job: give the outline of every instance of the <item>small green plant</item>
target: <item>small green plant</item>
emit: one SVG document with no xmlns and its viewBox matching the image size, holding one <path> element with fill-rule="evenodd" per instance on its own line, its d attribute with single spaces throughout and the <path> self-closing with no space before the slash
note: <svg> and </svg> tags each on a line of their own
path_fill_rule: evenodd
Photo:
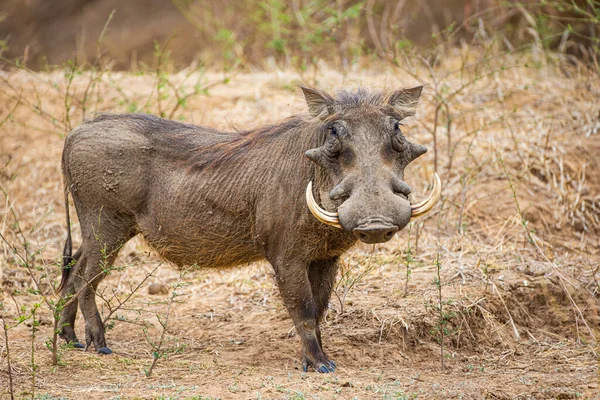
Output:
<svg viewBox="0 0 600 400">
<path fill-rule="evenodd" d="M 10 325 L 6 322 L 5 317 L 0 315 L 0 320 L 2 321 L 2 325 L 4 336 L 5 346 L 4 348 L 6 353 L 5 357 L 7 362 L 9 383 L 9 391 L 11 400 L 14 400 L 14 382 L 12 370 L 11 359 L 10 345 L 9 336 L 9 331 L 24 323 L 31 318 L 31 313 L 26 314 L 21 314 L 18 319 L 14 324 Z M 0 303 L 0 310 L 3 310 L 4 304 Z M 23 312 L 23 309 L 19 310 Z"/>
<path fill-rule="evenodd" d="M 404 292 L 403 296 L 406 297 L 408 294 L 408 290 L 409 280 L 412 273 L 412 263 L 415 261 L 412 255 L 411 242 L 411 230 L 413 224 L 409 224 L 408 231 L 407 245 L 407 249 L 405 253 L 404 258 L 406 269 Z"/>
<path fill-rule="evenodd" d="M 380 265 L 374 259 L 374 252 L 375 246 L 374 246 L 369 256 L 363 258 L 361 261 L 350 264 L 340 260 L 341 266 L 340 270 L 341 272 L 341 278 L 337 281 L 334 292 L 340 304 L 340 314 L 344 314 L 344 306 L 347 296 L 354 287 L 363 280 L 363 278 Z"/>
<path fill-rule="evenodd" d="M 31 398 L 37 398 L 35 393 L 38 367 L 36 360 L 36 351 L 35 342 L 37 333 L 40 328 L 40 313 L 50 312 L 53 320 L 52 333 L 51 337 L 45 341 L 45 345 L 51 353 L 51 363 L 54 367 L 63 365 L 62 358 L 65 350 L 74 346 L 70 344 L 59 344 L 59 335 L 64 327 L 60 325 L 62 311 L 77 298 L 78 293 L 70 294 L 63 296 L 57 291 L 56 276 L 55 271 L 62 271 L 62 262 L 46 263 L 41 261 L 39 256 L 44 249 L 40 248 L 33 250 L 28 236 L 33 234 L 40 225 L 41 219 L 27 230 L 22 229 L 20 219 L 13 207 L 9 206 L 1 222 L 9 222 L 9 216 L 13 220 L 5 225 L 11 229 L 0 234 L 0 241 L 3 246 L 12 257 L 16 266 L 23 269 L 29 277 L 31 286 L 23 293 L 35 299 L 30 306 L 19 306 L 16 298 L 12 296 L 19 317 L 13 322 L 9 322 L 7 315 L 0 314 L 6 347 L 9 381 L 9 391 L 12 399 L 14 395 L 14 382 L 12 374 L 11 355 L 8 338 L 11 330 L 23 324 L 31 327 L 30 362 Z M 155 270 L 158 266 L 152 272 L 123 299 L 118 299 L 115 294 L 109 301 L 105 301 L 109 311 L 105 318 L 105 324 L 114 313 L 124 306 L 132 296 Z M 107 274 L 120 267 L 102 268 L 100 274 Z M 6 203 L 10 204 L 8 192 L 4 189 L 0 188 L 6 199 Z M 105 260 L 113 255 L 103 253 Z M 113 307 L 112 302 L 115 297 L 118 303 Z M 0 303 L 0 312 L 4 310 L 4 305 Z M 93 281 L 100 276 L 92 277 Z"/>
<path fill-rule="evenodd" d="M 177 280 L 172 286 L 171 294 L 167 301 L 167 307 L 164 315 L 155 314 L 161 329 L 161 331 L 158 340 L 153 340 L 149 335 L 147 326 L 144 326 L 143 330 L 146 341 L 151 345 L 152 361 L 149 367 L 143 370 L 146 376 L 150 377 L 159 359 L 168 357 L 169 354 L 178 354 L 184 351 L 186 347 L 185 345 L 180 345 L 176 340 L 171 346 L 165 347 L 165 344 L 169 341 L 166 336 L 168 329 L 169 319 L 172 305 L 176 302 L 180 301 L 178 298 L 185 295 L 178 291 L 187 285 L 183 280 L 188 272 L 195 267 L 190 267 L 181 271 Z"/>
<path fill-rule="evenodd" d="M 68 398 L 60 396 L 58 397 L 48 394 L 37 394 L 36 396 L 35 394 L 34 400 L 68 400 Z"/>
<path fill-rule="evenodd" d="M 436 323 L 429 332 L 440 345 L 440 355 L 441 369 L 445 370 L 445 338 L 453 334 L 452 321 L 456 315 L 453 311 L 448 311 L 447 307 L 453 304 L 453 300 L 444 300 L 442 289 L 444 285 L 441 278 L 441 272 L 442 266 L 439 253 L 437 253 L 435 261 L 436 273 L 433 283 L 436 288 L 436 300 L 425 305 L 426 309 L 431 310 L 436 317 Z"/>
<path fill-rule="evenodd" d="M 234 384 L 228 385 L 228 390 L 232 393 L 236 393 L 238 390 L 238 386 L 237 382 L 232 383 Z"/>
<path fill-rule="evenodd" d="M 37 296 L 42 296 L 40 302 L 36 302 L 31 312 L 26 319 L 32 318 L 32 336 L 35 337 L 36 325 L 35 312 L 39 307 L 42 302 L 51 310 L 54 321 L 54 328 L 51 347 L 52 351 L 52 365 L 57 365 L 59 361 L 58 340 L 60 314 L 71 299 L 61 299 L 50 277 L 53 276 L 45 269 L 49 266 L 40 265 L 35 258 L 43 249 L 41 248 L 32 252 L 30 250 L 30 244 L 20 226 L 19 219 L 11 206 L 10 212 L 15 221 L 13 225 L 15 237 L 19 240 L 19 248 L 11 243 L 1 232 L 0 238 L 11 252 L 15 260 L 27 272 L 33 283 L 33 288 L 29 289 L 29 294 Z M 42 280 L 49 280 L 48 284 L 50 291 L 42 289 Z M 22 323 L 22 314 L 17 325 Z M 2 191 L 8 199 L 8 194 L 2 190 Z M 36 358 L 32 352 L 32 360 Z M 34 370 L 34 362 L 32 361 L 32 367 Z M 34 347 L 32 343 L 32 351 L 33 353 Z M 35 378 L 35 374 L 31 377 Z"/>
</svg>

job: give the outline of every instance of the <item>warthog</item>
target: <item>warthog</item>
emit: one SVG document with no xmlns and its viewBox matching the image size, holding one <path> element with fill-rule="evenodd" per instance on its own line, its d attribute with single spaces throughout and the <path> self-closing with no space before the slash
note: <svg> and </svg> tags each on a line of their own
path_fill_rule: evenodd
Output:
<svg viewBox="0 0 600 400">
<path fill-rule="evenodd" d="M 414 114 L 422 86 L 383 93 L 366 91 L 340 92 L 335 98 L 316 89 L 303 88 L 310 115 L 291 117 L 277 124 L 240 132 L 225 132 L 144 115 L 102 115 L 76 128 L 67 137 L 62 158 L 68 226 L 69 222 L 68 193 L 72 196 L 80 222 L 83 244 L 73 256 L 69 229 L 63 257 L 62 295 L 66 297 L 77 294 L 77 299 L 62 310 L 61 337 L 82 349 L 73 329 L 78 303 L 85 320 L 86 349 L 92 343 L 98 353 L 109 354 L 103 325 L 95 301 L 95 290 L 123 244 L 140 233 L 160 256 L 178 266 L 223 268 L 265 259 L 272 265 L 280 292 L 301 340 L 302 366 L 324 373 L 334 371 L 336 367 L 323 351 L 319 323 L 326 311 L 338 269 L 338 258 L 358 240 L 368 243 L 385 243 L 414 217 L 431 209 L 440 196 L 440 186 L 437 174 L 432 195 L 422 203 L 411 206 L 408 197 L 412 189 L 403 181 L 405 166 L 427 151 L 424 146 L 409 142 L 401 132 L 401 120 Z"/>
</svg>

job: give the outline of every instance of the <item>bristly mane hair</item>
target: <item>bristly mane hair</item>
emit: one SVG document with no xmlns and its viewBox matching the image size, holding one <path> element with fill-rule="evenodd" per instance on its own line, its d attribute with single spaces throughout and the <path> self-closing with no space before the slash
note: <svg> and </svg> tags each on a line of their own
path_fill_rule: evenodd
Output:
<svg viewBox="0 0 600 400">
<path fill-rule="evenodd" d="M 169 120 L 146 114 L 98 114 L 90 123 L 111 120 L 122 120 L 132 124 L 134 129 L 152 139 L 156 146 L 156 151 L 168 153 L 170 157 L 181 160 L 192 170 L 201 170 L 207 168 L 216 167 L 225 162 L 236 159 L 246 154 L 249 149 L 262 145 L 286 132 L 309 122 L 312 119 L 305 115 L 293 115 L 280 122 L 264 126 L 251 130 L 227 132 L 204 126 L 197 126 L 176 121 Z M 334 97 L 336 114 L 346 112 L 366 105 L 384 107 L 387 114 L 394 115 L 393 107 L 386 107 L 389 94 L 381 91 L 371 91 L 360 87 L 354 91 L 342 90 L 338 91 Z M 214 135 L 221 136 L 221 140 L 213 144 L 207 145 L 201 145 L 194 139 L 198 137 L 193 133 L 205 135 Z M 320 142 L 319 138 L 315 138 L 315 143 Z"/>
<path fill-rule="evenodd" d="M 215 145 L 196 150 L 192 160 L 193 169 L 200 169 L 208 167 L 216 167 L 222 163 L 236 158 L 243 154 L 252 147 L 259 146 L 269 140 L 279 136 L 283 133 L 298 127 L 302 124 L 308 122 L 308 117 L 304 115 L 294 115 L 278 123 L 265 126 L 252 130 L 230 132 L 231 138 Z M 386 106 L 390 94 L 380 91 L 372 91 L 359 87 L 356 91 L 341 90 L 335 93 L 335 108 L 340 112 L 346 112 L 352 109 L 367 105 L 376 106 Z M 392 107 L 385 111 L 390 114 L 395 114 Z"/>
<path fill-rule="evenodd" d="M 303 121 L 303 117 L 299 116 L 291 116 L 279 123 L 263 126 L 253 130 L 227 132 L 231 137 L 221 142 L 209 146 L 193 149 L 193 155 L 190 160 L 193 169 L 202 169 L 208 167 L 217 167 L 224 162 L 230 161 L 248 152 L 251 148 L 259 146 L 272 139 L 278 137 L 282 134 L 301 125 Z"/>
<path fill-rule="evenodd" d="M 361 87 L 353 91 L 343 90 L 337 91 L 334 100 L 333 110 L 338 114 L 350 112 L 354 109 L 359 109 L 360 107 L 369 106 L 380 108 L 380 111 L 395 118 L 399 119 L 403 118 L 396 108 L 392 106 L 388 103 L 392 94 L 393 93 L 382 91 L 371 91 Z M 332 120 L 340 116 L 338 115 L 332 115 Z"/>
<path fill-rule="evenodd" d="M 193 162 L 193 167 L 201 169 L 210 166 L 217 166 L 222 163 L 228 161 L 237 157 L 253 146 L 259 146 L 267 140 L 277 137 L 283 133 L 295 128 L 308 121 L 308 117 L 303 115 L 294 115 L 278 123 L 264 126 L 254 130 L 231 132 L 231 139 L 205 148 L 196 150 Z M 380 91 L 370 91 L 362 87 L 353 91 L 347 90 L 341 90 L 336 92 L 335 101 L 335 107 L 338 112 L 346 112 L 352 109 L 367 105 L 376 106 L 384 106 L 390 94 Z M 391 106 L 389 112 L 392 112 Z"/>
<path fill-rule="evenodd" d="M 231 137 L 217 144 L 199 149 L 195 149 L 192 164 L 194 169 L 201 169 L 220 165 L 221 163 L 235 159 L 244 154 L 250 148 L 261 145 L 287 131 L 297 128 L 303 124 L 308 123 L 311 118 L 305 115 L 294 115 L 278 123 L 260 127 L 254 130 L 230 132 Z M 365 106 L 382 107 L 385 113 L 400 118 L 394 108 L 387 103 L 391 93 L 380 91 L 370 91 L 362 87 L 353 91 L 343 90 L 338 91 L 334 97 L 336 114 L 342 113 Z M 322 144 L 323 139 L 315 138 L 315 147 Z M 320 134 L 325 135 L 325 127 Z M 334 118 L 340 116 L 335 114 Z"/>
<path fill-rule="evenodd" d="M 370 91 L 360 86 L 356 91 L 341 90 L 336 93 L 335 101 L 337 105 L 343 108 L 350 108 L 364 105 L 383 106 L 388 97 L 388 94 L 380 91 Z"/>
</svg>

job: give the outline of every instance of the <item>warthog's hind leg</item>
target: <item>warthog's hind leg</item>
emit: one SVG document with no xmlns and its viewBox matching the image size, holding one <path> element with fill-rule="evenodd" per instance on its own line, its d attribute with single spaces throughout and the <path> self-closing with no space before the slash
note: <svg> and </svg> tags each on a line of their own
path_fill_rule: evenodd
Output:
<svg viewBox="0 0 600 400">
<path fill-rule="evenodd" d="M 125 220 L 123 216 L 115 217 L 111 216 L 108 211 L 103 210 L 100 217 L 96 217 L 91 224 L 86 224 L 86 220 L 81 222 L 83 241 L 81 248 L 83 261 L 73 277 L 72 276 L 74 292 L 78 294 L 79 307 L 85 320 L 85 326 L 86 348 L 93 344 L 97 352 L 101 354 L 111 354 L 112 350 L 107 347 L 105 336 L 105 328 L 97 307 L 95 299 L 96 290 L 99 284 L 109 271 L 120 249 L 134 234 L 131 221 Z"/>
<path fill-rule="evenodd" d="M 74 284 L 74 279 L 69 279 L 61 294 L 66 304 L 61 313 L 61 318 L 59 323 L 60 331 L 59 336 L 76 348 L 84 348 L 77 338 L 74 328 L 78 305 L 77 297 L 72 297 L 76 295 Z M 71 267 L 73 270 L 71 278 L 77 273 L 77 269 L 81 264 L 85 264 L 85 260 L 81 260 L 81 248 L 73 256 L 75 262 Z"/>
</svg>

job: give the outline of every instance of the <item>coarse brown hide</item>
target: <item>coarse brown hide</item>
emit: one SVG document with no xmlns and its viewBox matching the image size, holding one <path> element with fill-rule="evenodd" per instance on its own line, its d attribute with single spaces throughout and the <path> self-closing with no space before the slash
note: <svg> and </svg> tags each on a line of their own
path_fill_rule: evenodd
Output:
<svg viewBox="0 0 600 400">
<path fill-rule="evenodd" d="M 315 89 L 303 88 L 311 116 L 292 116 L 281 123 L 244 132 L 224 132 L 143 115 L 102 115 L 76 128 L 66 139 L 62 160 L 68 218 L 68 193 L 72 196 L 80 222 L 83 242 L 78 251 L 72 256 L 70 230 L 64 252 L 63 296 L 77 294 L 77 300 L 63 310 L 61 325 L 63 338 L 81 348 L 73 327 L 78 305 L 85 319 L 86 345 L 93 344 L 98 352 L 108 355 L 103 326 L 95 301 L 95 289 L 124 243 L 139 233 L 165 259 L 179 266 L 195 266 L 201 268 L 223 268 L 265 259 L 271 263 L 282 298 L 293 320 L 302 343 L 302 364 L 305 371 L 310 366 L 320 372 L 333 372 L 336 365 L 323 353 L 319 324 L 326 310 L 337 273 L 339 256 L 359 239 L 369 244 L 387 241 L 410 221 L 409 187 L 403 180 L 405 167 L 427 149 L 408 142 L 401 132 L 401 120 L 414 114 L 421 87 L 387 93 L 359 91 L 338 93 L 335 98 Z M 311 180 L 314 185 L 313 194 L 326 210 L 338 211 L 341 230 L 324 224 L 310 215 L 303 192 Z"/>
</svg>

